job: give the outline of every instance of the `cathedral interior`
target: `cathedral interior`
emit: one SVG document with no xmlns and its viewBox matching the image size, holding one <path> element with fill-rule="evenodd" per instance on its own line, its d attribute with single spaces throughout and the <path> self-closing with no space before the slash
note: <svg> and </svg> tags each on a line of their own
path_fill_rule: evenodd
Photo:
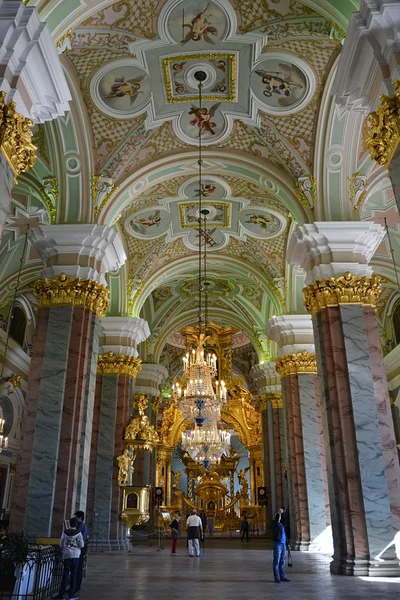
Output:
<svg viewBox="0 0 400 600">
<path fill-rule="evenodd" d="M 328 574 L 400 577 L 400 149 L 400 2 L 391 0 L 0 0 L 0 529 L 56 544 L 66 520 L 82 509 L 95 551 L 122 553 L 153 530 L 169 536 L 171 516 L 178 511 L 183 535 L 187 517 L 194 508 L 203 517 L 208 534 L 216 539 L 238 536 L 245 515 L 253 538 L 271 540 L 271 522 L 279 507 L 287 509 L 292 552 L 329 554 Z"/>
</svg>

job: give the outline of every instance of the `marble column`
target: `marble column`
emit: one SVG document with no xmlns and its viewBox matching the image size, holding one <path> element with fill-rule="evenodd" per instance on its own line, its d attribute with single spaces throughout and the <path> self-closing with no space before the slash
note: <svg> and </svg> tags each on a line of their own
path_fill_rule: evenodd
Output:
<svg viewBox="0 0 400 600">
<path fill-rule="evenodd" d="M 90 528 L 93 547 L 100 549 L 117 549 L 126 547 L 125 531 L 121 521 L 122 499 L 122 491 L 118 483 L 118 467 L 117 458 L 124 453 L 124 432 L 129 420 L 132 404 L 134 379 L 139 371 L 141 362 L 137 357 L 137 345 L 146 339 L 150 333 L 146 321 L 139 318 L 110 316 L 103 319 L 100 341 L 100 354 L 97 364 L 97 376 L 89 469 L 87 520 Z"/>
<path fill-rule="evenodd" d="M 31 242 L 46 264 L 43 279 L 37 281 L 33 288 L 39 307 L 35 342 L 28 381 L 28 390 L 17 467 L 11 530 L 20 531 L 25 527 L 28 534 L 43 537 L 59 535 L 62 522 L 78 509 L 86 510 L 88 466 L 92 431 L 95 379 L 93 361 L 97 362 L 99 327 L 100 320 L 109 303 L 104 275 L 110 262 L 117 263 L 126 257 L 120 253 L 121 245 L 111 228 L 92 225 L 69 226 L 45 226 L 31 230 Z M 67 271 L 76 277 L 64 275 L 63 269 Z M 86 267 L 89 256 L 91 267 Z M 87 276 L 84 280 L 78 274 Z M 77 259 L 73 267 L 74 255 Z"/>
<path fill-rule="evenodd" d="M 71 97 L 58 54 L 47 25 L 40 21 L 36 8 L 26 6 L 21 2 L 7 3 L 0 1 L 0 46 L 2 50 L 2 68 L 0 76 L 0 148 L 0 243 L 9 207 L 13 183 L 21 173 L 31 168 L 36 160 L 36 149 L 32 143 L 32 128 L 34 123 L 41 123 L 57 118 L 69 110 L 69 101 Z"/>
<path fill-rule="evenodd" d="M 323 473 L 325 465 L 321 456 L 320 427 L 318 412 L 319 407 L 314 349 L 312 324 L 309 315 L 286 315 L 272 318 L 268 324 L 268 334 L 278 345 L 280 357 L 276 359 L 275 367 L 281 378 L 282 391 L 288 447 L 288 467 L 287 471 L 290 515 L 291 519 L 291 539 L 296 549 L 305 550 L 317 549 L 318 536 L 326 530 L 326 522 Z"/>
<path fill-rule="evenodd" d="M 288 261 L 305 269 L 306 273 L 305 304 L 313 319 L 326 456 L 334 546 L 334 555 L 331 569 L 333 573 L 365 575 L 399 575 L 400 539 L 400 472 L 383 361 L 374 306 L 380 293 L 380 285 L 368 264 L 384 235 L 383 227 L 372 223 L 356 222 L 317 222 L 299 227 L 290 240 Z"/>
<path fill-rule="evenodd" d="M 271 451 L 271 456 L 274 466 L 275 494 L 274 503 L 272 507 L 273 513 L 280 507 L 285 507 L 288 503 L 284 493 L 284 465 L 286 458 L 284 447 L 284 438 L 282 412 L 283 407 L 282 392 L 271 394 L 268 395 L 269 406 L 268 407 L 272 432 L 273 446 L 273 454 Z"/>
</svg>

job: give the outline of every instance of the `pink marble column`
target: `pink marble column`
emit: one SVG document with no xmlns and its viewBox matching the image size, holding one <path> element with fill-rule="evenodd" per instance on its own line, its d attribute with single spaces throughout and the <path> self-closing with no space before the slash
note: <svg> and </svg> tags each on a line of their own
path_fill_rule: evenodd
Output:
<svg viewBox="0 0 400 600">
<path fill-rule="evenodd" d="M 274 459 L 275 471 L 276 497 L 276 507 L 284 507 L 283 488 L 283 463 L 282 458 L 281 437 L 280 424 L 279 411 L 282 411 L 282 408 L 272 406 L 273 428 Z"/>
<path fill-rule="evenodd" d="M 288 410 L 289 432 L 289 448 L 291 459 L 293 492 L 294 500 L 294 511 L 296 522 L 296 547 L 301 549 L 307 547 L 310 541 L 310 534 L 306 480 L 305 475 L 304 452 L 302 435 L 300 401 L 297 375 L 289 375 L 286 377 L 285 388 L 287 395 L 286 399 Z"/>
<path fill-rule="evenodd" d="M 392 517 L 392 522 L 395 535 L 400 535 L 400 469 L 396 441 L 396 437 L 388 390 L 386 377 L 375 309 L 370 306 L 363 306 L 366 331 L 373 378 L 373 384 L 375 393 L 384 461 L 386 479 Z"/>
<path fill-rule="evenodd" d="M 88 484 L 87 507 L 87 512 L 86 521 L 89 528 L 89 532 L 93 532 L 95 528 L 95 517 L 93 509 L 94 505 L 96 470 L 97 453 L 99 430 L 101 396 L 102 376 L 98 374 L 96 380 L 95 397 L 94 402 L 91 447 L 90 455 Z M 93 540 L 93 533 L 91 537 Z"/>
<path fill-rule="evenodd" d="M 25 509 L 27 496 L 32 448 L 35 429 L 38 400 L 38 395 L 40 384 L 46 340 L 47 327 L 49 316 L 49 309 L 40 308 L 37 316 L 36 335 L 32 355 L 28 383 L 28 389 L 26 399 L 26 406 L 22 426 L 20 445 L 18 455 L 12 508 L 10 518 L 10 531 L 22 531 L 24 526 Z"/>
</svg>

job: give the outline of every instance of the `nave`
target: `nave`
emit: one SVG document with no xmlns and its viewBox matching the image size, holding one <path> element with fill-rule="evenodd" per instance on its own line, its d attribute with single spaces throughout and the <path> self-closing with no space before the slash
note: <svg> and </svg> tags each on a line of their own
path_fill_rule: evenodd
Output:
<svg viewBox="0 0 400 600">
<path fill-rule="evenodd" d="M 172 557 L 170 553 L 170 540 L 166 540 L 164 550 L 158 551 L 156 542 L 151 546 L 141 544 L 133 547 L 131 552 L 125 554 L 105 553 L 92 554 L 89 559 L 88 576 L 79 595 L 81 600 L 117 598 L 121 600 L 178 600 L 182 599 L 201 600 L 233 599 L 238 600 L 267 600 L 274 598 L 289 598 L 293 600 L 365 600 L 398 599 L 400 578 L 374 578 L 344 577 L 331 575 L 329 571 L 330 557 L 311 553 L 294 553 L 294 567 L 285 571 L 291 581 L 287 584 L 275 585 L 272 573 L 272 555 L 271 544 L 265 540 L 251 540 L 248 546 L 237 539 L 219 540 L 206 540 L 206 549 L 199 559 L 188 557 L 185 538 L 179 540 L 178 556 Z"/>
</svg>

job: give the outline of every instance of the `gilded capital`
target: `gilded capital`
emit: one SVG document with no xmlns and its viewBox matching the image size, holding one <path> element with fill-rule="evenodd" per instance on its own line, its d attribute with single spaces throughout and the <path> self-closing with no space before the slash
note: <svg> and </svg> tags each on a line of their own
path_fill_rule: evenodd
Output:
<svg viewBox="0 0 400 600">
<path fill-rule="evenodd" d="M 113 352 L 106 353 L 108 354 L 98 355 L 97 372 L 100 375 L 107 375 L 111 374 L 120 375 L 127 375 L 133 378 L 135 378 L 141 369 L 141 360 L 132 356 L 114 354 Z"/>
<path fill-rule="evenodd" d="M 282 393 L 274 393 L 268 395 L 268 398 L 271 404 L 272 408 L 277 409 L 283 408 L 283 404 Z"/>
<path fill-rule="evenodd" d="M 383 166 L 388 167 L 395 153 L 400 141 L 400 81 L 396 80 L 392 82 L 395 90 L 395 97 L 380 95 L 381 104 L 376 111 L 370 114 L 367 119 L 368 135 L 366 142 L 367 147 L 371 156 L 374 161 Z"/>
<path fill-rule="evenodd" d="M 283 355 L 283 357 L 276 359 L 275 367 L 281 378 L 290 375 L 295 375 L 307 373 L 317 373 L 316 355 L 305 350 L 299 353 Z"/>
<path fill-rule="evenodd" d="M 32 142 L 32 135 L 33 121 L 16 112 L 16 104 L 12 102 L 5 104 L 6 93 L 2 91 L 0 94 L 0 143 L 1 149 L 10 165 L 16 179 L 20 173 L 29 169 L 33 166 L 36 160 L 36 149 Z"/>
<path fill-rule="evenodd" d="M 79 278 L 68 277 L 63 273 L 54 278 L 46 278 L 38 280 L 34 283 L 34 294 L 40 307 L 50 307 L 56 305 L 65 305 L 80 306 L 86 308 L 95 313 L 101 318 L 108 308 L 110 303 L 109 296 L 109 290 L 104 286 L 98 284 L 92 280 L 83 280 Z"/>
<path fill-rule="evenodd" d="M 342 304 L 361 304 L 375 307 L 382 290 L 379 277 L 375 276 L 369 277 L 354 275 L 348 272 L 343 275 L 326 279 L 318 279 L 313 283 L 304 288 L 304 304 L 309 313 L 313 316 L 329 306 L 338 306 Z"/>
</svg>

